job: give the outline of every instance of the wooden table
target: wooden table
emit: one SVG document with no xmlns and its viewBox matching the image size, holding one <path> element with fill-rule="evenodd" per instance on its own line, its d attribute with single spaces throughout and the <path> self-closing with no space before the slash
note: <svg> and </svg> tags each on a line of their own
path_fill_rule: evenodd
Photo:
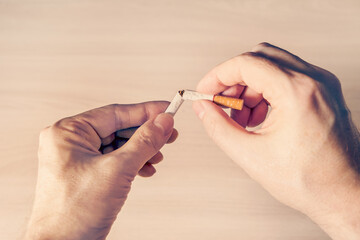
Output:
<svg viewBox="0 0 360 240">
<path fill-rule="evenodd" d="M 360 57 L 360 4 L 358 0 L 331 1 L 241 0 L 216 1 L 212 0 L 194 1 L 137 0 L 133 1 L 95 0 L 66 1 L 62 0 L 0 0 L 0 107 L 1 111 L 0 154 L 0 239 L 15 239 L 21 236 L 29 216 L 35 188 L 37 168 L 37 145 L 39 130 L 61 118 L 110 103 L 130 103 L 161 99 L 171 100 L 176 90 L 183 88 L 193 89 L 201 77 L 215 65 L 231 57 L 248 50 L 258 42 L 267 41 L 294 52 L 310 62 L 330 70 L 340 78 L 346 99 L 358 127 L 360 122 Z M 251 179 L 209 140 L 193 112 L 189 103 L 185 103 L 176 116 L 176 126 L 180 133 L 179 141 L 162 149 L 166 159 L 159 165 L 157 174 L 149 179 L 137 178 L 130 196 L 112 229 L 108 239 L 137 240 L 142 239 L 208 239 L 330 239 L 305 216 L 279 203 Z"/>
</svg>

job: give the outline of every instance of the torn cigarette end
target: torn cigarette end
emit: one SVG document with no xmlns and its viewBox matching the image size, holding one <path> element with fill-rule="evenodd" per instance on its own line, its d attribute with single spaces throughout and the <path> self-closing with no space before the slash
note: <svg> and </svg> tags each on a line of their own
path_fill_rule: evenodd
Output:
<svg viewBox="0 0 360 240">
<path fill-rule="evenodd" d="M 184 101 L 184 100 L 180 92 L 182 91 L 178 91 L 168 107 L 165 111 L 165 113 L 168 113 L 172 115 L 173 116 L 175 115 L 177 111 L 180 107 Z"/>
</svg>

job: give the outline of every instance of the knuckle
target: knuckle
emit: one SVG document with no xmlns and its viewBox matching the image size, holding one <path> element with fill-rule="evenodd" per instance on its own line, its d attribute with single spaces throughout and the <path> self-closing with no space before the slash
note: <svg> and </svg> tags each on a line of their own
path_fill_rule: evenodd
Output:
<svg viewBox="0 0 360 240">
<path fill-rule="evenodd" d="M 255 58 L 259 57 L 259 54 L 255 52 L 245 52 L 241 54 L 237 57 L 234 57 L 239 59 L 248 58 Z"/>
<path fill-rule="evenodd" d="M 319 108 L 319 102 L 322 102 L 323 96 L 322 90 L 319 82 L 307 75 L 302 73 L 294 73 L 293 75 L 293 79 L 296 84 L 295 85 L 295 96 L 297 100 L 297 105 L 309 109 Z"/>
<path fill-rule="evenodd" d="M 304 93 L 312 94 L 313 93 L 319 89 L 319 85 L 318 82 L 311 77 L 303 73 L 293 72 L 292 74 L 293 78 L 300 86 L 300 87 Z"/>
<path fill-rule="evenodd" d="M 318 84 L 324 87 L 330 94 L 338 96 L 340 94 L 341 96 L 341 83 L 338 78 L 334 74 L 327 70 L 320 68 L 316 66 L 308 66 L 311 70 L 309 75 L 318 82 Z"/>
<path fill-rule="evenodd" d="M 318 90 L 318 86 L 316 81 L 312 78 L 305 74 L 297 72 L 291 72 L 292 77 L 292 82 L 296 84 L 291 85 L 293 86 L 295 92 L 295 96 L 303 101 L 305 99 L 310 97 Z"/>
<path fill-rule="evenodd" d="M 245 64 L 250 64 L 256 62 L 265 60 L 259 53 L 253 52 L 245 52 L 229 60 L 230 61 L 231 61 L 233 65 L 237 66 L 241 66 Z"/>
<path fill-rule="evenodd" d="M 121 119 L 117 116 L 123 115 L 121 114 L 122 110 L 122 106 L 123 107 L 125 106 L 120 104 L 114 103 L 116 104 L 110 104 L 109 107 L 112 108 L 113 116 L 114 116 L 115 128 L 117 129 L 121 129 L 122 127 L 122 123 L 123 123 Z M 129 114 L 128 116 L 130 116 Z"/>
<path fill-rule="evenodd" d="M 54 142 L 52 143 L 58 142 L 72 140 L 82 141 L 84 139 L 88 139 L 89 135 L 88 133 L 87 124 L 81 121 L 83 120 L 79 119 L 78 119 L 74 117 L 68 117 L 70 118 L 65 118 L 58 121 L 51 126 L 46 129 L 44 135 L 46 136 L 47 140 Z"/>
<path fill-rule="evenodd" d="M 149 132 L 145 131 L 140 131 L 138 137 L 140 142 L 147 147 L 151 149 L 156 151 L 160 148 L 160 144 L 153 138 Z"/>
<path fill-rule="evenodd" d="M 262 42 L 260 43 L 259 43 L 252 48 L 252 51 L 261 51 L 267 48 L 272 48 L 272 45 L 267 42 Z"/>
<path fill-rule="evenodd" d="M 84 128 L 84 124 L 82 121 L 75 118 L 66 118 L 64 119 L 63 119 L 54 124 L 52 128 L 54 133 L 58 135 L 58 134 L 62 135 L 68 133 L 84 137 L 87 135 L 86 132 L 86 130 Z"/>
<path fill-rule="evenodd" d="M 51 126 L 48 126 L 44 128 L 40 131 L 39 138 L 42 139 L 46 138 L 48 134 L 50 127 Z"/>
<path fill-rule="evenodd" d="M 263 69 L 274 73 L 281 72 L 281 77 L 285 77 L 288 81 L 289 72 L 286 69 L 282 67 L 272 60 L 266 57 L 264 54 L 255 52 L 247 52 L 242 54 L 237 57 L 237 61 L 239 61 L 238 65 L 242 65 L 247 67 L 247 69 L 252 69 L 250 70 L 255 71 L 255 69 Z"/>
<path fill-rule="evenodd" d="M 121 104 L 115 103 L 113 104 L 111 104 L 107 106 L 113 109 L 113 112 L 117 112 L 121 106 Z"/>
<path fill-rule="evenodd" d="M 338 78 L 332 73 L 326 70 L 323 70 L 322 74 L 319 80 L 321 82 L 325 85 L 337 91 L 341 91 L 341 84 Z"/>
<path fill-rule="evenodd" d="M 239 64 L 241 64 L 245 62 L 256 64 L 267 65 L 269 65 L 271 61 L 263 54 L 259 52 L 246 52 L 234 58 L 234 61 L 239 61 Z"/>
<path fill-rule="evenodd" d="M 109 106 L 115 108 L 119 107 L 121 105 L 117 103 L 112 103 L 114 104 L 110 104 Z"/>
</svg>

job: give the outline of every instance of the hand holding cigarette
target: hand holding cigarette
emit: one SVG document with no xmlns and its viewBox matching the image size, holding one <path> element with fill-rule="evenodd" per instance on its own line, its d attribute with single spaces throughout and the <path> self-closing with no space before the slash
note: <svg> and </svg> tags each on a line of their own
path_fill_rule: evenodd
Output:
<svg viewBox="0 0 360 240">
<path fill-rule="evenodd" d="M 160 162 L 163 157 L 159 149 L 166 143 L 174 141 L 176 137 L 173 130 L 173 118 L 168 114 L 163 113 L 169 102 L 148 102 L 139 104 L 124 105 L 115 104 L 96 109 L 71 117 L 63 119 L 42 131 L 39 144 L 39 167 L 37 185 L 37 191 L 35 195 L 34 210 L 31 217 L 25 239 L 105 239 L 110 229 L 112 224 L 125 201 L 130 190 L 132 182 L 137 174 L 146 177 L 152 176 L 155 172 L 154 165 Z M 115 132 L 121 129 L 142 125 L 135 134 L 120 148 L 124 140 L 115 136 Z"/>
<path fill-rule="evenodd" d="M 196 101 L 193 106 L 209 135 L 232 159 L 274 196 L 282 202 L 306 214 L 322 227 L 334 239 L 357 239 L 360 235 L 360 174 L 360 141 L 359 132 L 354 125 L 342 95 L 339 81 L 334 75 L 325 70 L 310 64 L 284 50 L 268 44 L 260 44 L 251 52 L 243 54 L 219 65 L 209 72 L 198 84 L 197 90 L 211 95 L 221 93 L 230 97 L 241 98 L 245 101 L 242 111 L 232 110 L 230 118 L 219 106 L 207 101 Z M 260 129 L 250 132 L 245 127 L 252 127 L 264 122 Z M 269 104 L 273 109 L 264 123 Z"/>
</svg>

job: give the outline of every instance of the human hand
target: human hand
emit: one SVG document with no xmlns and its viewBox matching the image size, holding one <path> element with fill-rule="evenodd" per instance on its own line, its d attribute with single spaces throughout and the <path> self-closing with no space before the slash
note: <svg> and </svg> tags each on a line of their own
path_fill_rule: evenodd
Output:
<svg viewBox="0 0 360 240">
<path fill-rule="evenodd" d="M 193 107 L 211 138 L 240 166 L 276 198 L 282 202 L 305 213 L 322 227 L 332 238 L 345 239 L 354 239 L 360 235 L 360 183 L 359 178 L 360 146 L 359 133 L 351 119 L 350 113 L 345 104 L 338 79 L 327 71 L 306 62 L 286 51 L 269 44 L 264 43 L 255 47 L 253 51 L 236 57 L 221 64 L 209 72 L 198 84 L 197 91 L 212 94 L 221 94 L 244 99 L 245 106 L 242 111 L 232 110 L 230 118 L 219 106 L 207 101 L 196 101 Z M 248 131 L 245 126 L 254 127 L 264 122 L 258 130 Z M 269 104 L 271 108 L 271 112 L 265 121 Z"/>
<path fill-rule="evenodd" d="M 168 102 L 148 102 L 134 105 L 121 105 L 115 104 L 96 109 L 71 117 L 63 119 L 42 131 L 39 144 L 39 159 L 37 187 L 34 205 L 25 239 L 105 239 L 117 215 L 124 203 L 130 190 L 131 184 L 137 174 L 145 177 L 153 175 L 155 171 L 154 165 L 162 160 L 160 149 L 166 142 L 171 142 L 175 140 L 177 132 L 173 130 L 173 119 L 171 115 L 164 113 L 160 114 L 168 106 Z M 117 148 L 118 140 L 114 137 L 117 130 L 142 125 L 128 141 L 121 148 Z M 100 148 L 106 150 L 106 155 L 99 151 Z M 103 145 L 115 146 L 114 150 Z"/>
</svg>

